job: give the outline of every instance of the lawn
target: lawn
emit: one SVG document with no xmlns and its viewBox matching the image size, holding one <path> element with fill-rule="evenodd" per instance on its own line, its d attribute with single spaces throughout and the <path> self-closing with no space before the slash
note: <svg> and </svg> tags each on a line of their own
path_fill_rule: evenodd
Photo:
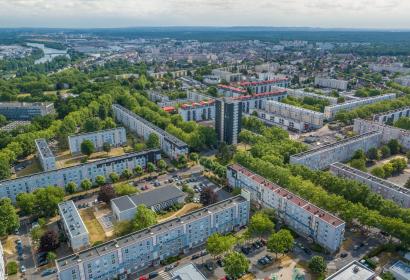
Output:
<svg viewBox="0 0 410 280">
<path fill-rule="evenodd" d="M 58 168 L 63 168 L 77 165 L 81 163 L 81 160 L 86 156 L 79 154 L 81 155 L 72 156 L 68 150 L 58 154 L 56 158 Z M 123 151 L 127 148 L 120 147 L 118 148 L 112 148 L 112 150 L 108 153 L 107 153 L 103 151 L 94 153 L 89 157 L 88 162 L 90 162 L 106 158 L 120 156 L 126 153 Z"/>
<path fill-rule="evenodd" d="M 104 231 L 101 225 L 97 219 L 94 215 L 93 208 L 85 208 L 87 209 L 82 209 L 80 210 L 80 214 L 86 226 L 89 233 L 90 243 L 93 244 L 98 241 L 104 241 L 106 240 L 106 236 Z"/>
</svg>

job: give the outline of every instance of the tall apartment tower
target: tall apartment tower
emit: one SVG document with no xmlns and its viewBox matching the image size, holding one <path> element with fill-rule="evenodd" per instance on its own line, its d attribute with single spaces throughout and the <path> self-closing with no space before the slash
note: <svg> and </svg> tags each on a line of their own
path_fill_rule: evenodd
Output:
<svg viewBox="0 0 410 280">
<path fill-rule="evenodd" d="M 238 143 L 238 135 L 241 130 L 242 106 L 242 102 L 235 100 L 221 99 L 217 99 L 215 105 L 215 128 L 219 142 L 224 142 L 230 145 Z"/>
</svg>

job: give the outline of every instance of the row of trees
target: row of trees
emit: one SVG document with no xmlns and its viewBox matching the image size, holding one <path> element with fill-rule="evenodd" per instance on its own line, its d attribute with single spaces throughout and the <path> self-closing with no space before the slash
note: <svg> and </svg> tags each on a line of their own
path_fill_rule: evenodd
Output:
<svg viewBox="0 0 410 280">
<path fill-rule="evenodd" d="M 380 166 L 375 167 L 371 170 L 371 174 L 384 179 L 396 174 L 402 173 L 403 171 L 407 166 L 407 160 L 404 158 L 398 158 L 390 160 L 388 163 L 386 163 Z"/>
</svg>

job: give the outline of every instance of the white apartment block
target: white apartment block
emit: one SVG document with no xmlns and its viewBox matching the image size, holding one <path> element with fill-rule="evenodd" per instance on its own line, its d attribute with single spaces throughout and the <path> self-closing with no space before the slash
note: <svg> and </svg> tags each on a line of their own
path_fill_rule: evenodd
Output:
<svg viewBox="0 0 410 280">
<path fill-rule="evenodd" d="M 220 80 L 225 81 L 229 83 L 233 82 L 237 82 L 241 81 L 242 77 L 242 74 L 240 73 L 234 73 L 221 69 L 215 69 L 211 72 L 213 76 L 215 76 L 219 77 Z"/>
<path fill-rule="evenodd" d="M 410 105 L 406 107 L 400 108 L 386 112 L 381 113 L 373 115 L 373 121 L 378 123 L 381 124 L 385 124 L 387 123 L 392 124 L 400 118 L 405 117 L 410 117 Z"/>
<path fill-rule="evenodd" d="M 131 153 L 120 156 L 108 158 L 69 167 L 43 172 L 33 174 L 13 179 L 4 180 L 0 181 L 0 197 L 7 197 L 14 201 L 19 193 L 27 192 L 28 193 L 32 192 L 39 188 L 50 186 L 58 186 L 63 188 L 70 182 L 74 182 L 79 186 L 84 179 L 89 179 L 93 182 L 98 175 L 101 175 L 107 177 L 113 172 L 120 174 L 126 169 L 133 170 L 137 166 L 145 168 L 148 162 L 156 163 L 161 157 L 160 150 L 156 149 L 135 153 Z"/>
<path fill-rule="evenodd" d="M 43 171 L 49 171 L 57 169 L 56 163 L 56 159 L 53 153 L 49 147 L 45 139 L 41 138 L 42 139 L 36 139 L 35 142 L 36 147 L 37 151 L 37 156 L 41 165 L 43 169 Z"/>
<path fill-rule="evenodd" d="M 201 101 L 197 103 L 186 104 L 182 104 L 178 109 L 178 112 L 181 116 L 184 121 L 202 121 L 213 120 L 215 117 L 215 102 L 214 100 L 211 100 L 207 101 Z"/>
<path fill-rule="evenodd" d="M 251 200 L 265 207 L 275 209 L 276 214 L 283 220 L 285 224 L 301 235 L 311 239 L 332 253 L 336 252 L 340 247 L 343 239 L 345 228 L 345 222 L 338 218 L 279 186 L 254 173 L 242 166 L 235 164 L 228 167 L 227 174 L 228 185 L 232 187 L 244 189 L 250 192 Z"/>
<path fill-rule="evenodd" d="M 102 151 L 104 143 L 109 143 L 111 147 L 119 147 L 127 144 L 126 130 L 122 127 L 115 128 L 99 131 L 87 133 L 77 134 L 68 136 L 68 141 L 71 154 L 75 155 L 81 153 L 81 144 L 86 140 L 91 141 L 94 145 L 96 151 Z"/>
<path fill-rule="evenodd" d="M 158 127 L 124 107 L 117 104 L 113 104 L 112 107 L 116 120 L 121 123 L 126 127 L 132 132 L 136 133 L 139 137 L 143 137 L 145 141 L 148 140 L 150 134 L 155 133 L 159 138 L 160 142 L 160 146 L 164 153 L 173 159 L 177 159 L 180 155 L 185 156 L 188 152 L 188 145 L 176 137 Z"/>
<path fill-rule="evenodd" d="M 274 79 L 263 81 L 257 81 L 243 82 L 239 84 L 243 89 L 250 89 L 251 92 L 256 94 L 270 92 L 277 90 L 277 87 L 286 88 L 289 86 L 289 79 L 285 77 L 279 77 Z"/>
<path fill-rule="evenodd" d="M 410 190 L 399 186 L 388 181 L 377 177 L 371 174 L 364 172 L 341 163 L 334 163 L 330 165 L 330 172 L 340 177 L 351 179 L 362 183 L 369 186 L 370 190 L 382 196 L 383 198 L 388 199 L 393 201 L 401 207 L 410 208 Z"/>
<path fill-rule="evenodd" d="M 410 68 L 403 67 L 403 63 L 394 63 L 390 64 L 370 64 L 369 67 L 370 70 L 376 72 L 382 72 L 384 71 L 394 73 L 401 73 L 405 74 L 410 73 Z"/>
<path fill-rule="evenodd" d="M 162 72 L 156 72 L 158 73 L 151 72 L 150 71 L 149 76 L 154 78 L 156 79 L 160 79 L 165 78 L 163 77 L 169 73 L 173 79 L 179 78 L 180 77 L 187 76 L 188 74 L 188 70 L 176 70 L 178 71 Z"/>
<path fill-rule="evenodd" d="M 288 87 L 287 91 L 289 96 L 297 98 L 302 98 L 307 97 L 324 100 L 329 101 L 330 104 L 333 105 L 338 103 L 338 99 L 335 97 L 333 97 L 325 95 L 318 94 L 311 92 L 307 92 L 303 90 L 293 89 L 289 89 Z"/>
<path fill-rule="evenodd" d="M 354 260 L 336 272 L 325 279 L 326 280 L 373 280 L 380 279 L 375 272 L 363 264 L 356 260 Z"/>
<path fill-rule="evenodd" d="M 94 279 L 109 280 L 116 278 L 124 279 L 131 273 L 137 272 L 151 266 L 159 265 L 160 261 L 172 256 L 187 253 L 192 249 L 204 244 L 210 235 L 217 232 L 223 234 L 238 230 L 248 224 L 250 207 L 249 194 L 244 194 L 225 200 L 158 224 L 153 226 L 127 235 L 63 258 L 56 260 L 58 279 L 63 280 L 90 280 Z"/>
<path fill-rule="evenodd" d="M 276 89 L 270 92 L 261 93 L 249 95 L 244 95 L 236 97 L 233 97 L 232 100 L 241 101 L 242 103 L 242 111 L 247 114 L 248 114 L 254 109 L 265 110 L 267 102 L 272 101 L 280 101 L 287 97 L 287 90 L 282 88 L 283 89 Z"/>
<path fill-rule="evenodd" d="M 9 120 L 30 120 L 37 116 L 44 116 L 55 112 L 54 105 L 53 103 L 46 102 L 40 103 L 42 102 L 25 103 L 27 102 L 0 102 L 0 114 L 5 116 Z"/>
<path fill-rule="evenodd" d="M 328 88 L 336 89 L 339 90 L 346 91 L 348 86 L 348 81 L 341 80 L 335 79 L 325 78 L 315 77 L 315 82 L 313 83 L 317 86 Z"/>
<path fill-rule="evenodd" d="M 404 77 L 399 77 L 394 80 L 397 83 L 403 86 L 410 86 L 410 76 L 402 76 Z"/>
<path fill-rule="evenodd" d="M 73 251 L 78 251 L 87 248 L 90 244 L 89 237 L 89 233 L 75 205 L 73 201 L 69 200 L 58 204 L 58 208 L 66 236 L 67 236 L 69 245 Z"/>
<path fill-rule="evenodd" d="M 6 278 L 6 273 L 5 260 L 3 248 L 0 240 L 0 280 L 5 280 Z"/>
<path fill-rule="evenodd" d="M 324 112 L 326 119 L 332 120 L 336 115 L 338 112 L 343 111 L 349 111 L 361 106 L 371 104 L 382 101 L 387 100 L 394 99 L 396 98 L 396 94 L 392 93 L 393 94 L 386 94 L 373 97 L 364 98 L 357 100 L 350 101 L 343 103 L 334 105 L 326 106 Z"/>
<path fill-rule="evenodd" d="M 371 148 L 380 146 L 382 138 L 382 132 L 371 131 L 360 135 L 338 141 L 334 143 L 311 149 L 311 150 L 290 156 L 290 163 L 303 165 L 314 170 L 322 170 L 328 168 L 330 164 L 337 162 L 344 162 L 351 159 L 355 152 L 361 148 L 365 153 Z"/>
</svg>

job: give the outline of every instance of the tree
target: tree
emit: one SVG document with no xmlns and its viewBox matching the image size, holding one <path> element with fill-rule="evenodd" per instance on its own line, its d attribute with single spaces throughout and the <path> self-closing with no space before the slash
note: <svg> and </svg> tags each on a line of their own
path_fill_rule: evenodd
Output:
<svg viewBox="0 0 410 280">
<path fill-rule="evenodd" d="M 178 158 L 178 161 L 177 162 L 179 167 L 181 168 L 186 166 L 187 162 L 187 160 L 185 156 L 184 155 L 180 155 Z"/>
<path fill-rule="evenodd" d="M 293 246 L 294 239 L 292 235 L 289 230 L 284 229 L 282 229 L 276 233 L 273 233 L 269 239 L 268 240 L 267 247 L 270 251 L 275 253 L 276 255 L 276 259 L 278 254 L 282 254 L 286 252 L 292 248 Z"/>
<path fill-rule="evenodd" d="M 130 233 L 133 231 L 133 225 L 132 221 L 120 221 L 114 224 L 114 235 L 118 237 L 120 237 Z"/>
<path fill-rule="evenodd" d="M 6 269 L 7 275 L 12 275 L 17 274 L 18 270 L 18 264 L 14 261 L 9 261 L 7 264 Z"/>
<path fill-rule="evenodd" d="M 352 158 L 353 159 L 363 159 L 364 161 L 366 160 L 366 156 L 363 150 L 361 149 L 357 150 L 356 150 Z"/>
<path fill-rule="evenodd" d="M 151 226 L 156 224 L 157 222 L 157 217 L 155 212 L 144 205 L 142 204 L 141 204 L 137 206 L 137 209 L 135 217 L 133 221 L 133 225 L 135 231 L 140 230 Z"/>
<path fill-rule="evenodd" d="M 81 182 L 81 186 L 80 184 L 82 190 L 86 191 L 92 188 L 92 184 L 91 180 L 87 179 L 85 179 Z"/>
<path fill-rule="evenodd" d="M 151 162 L 148 162 L 147 165 L 147 171 L 150 173 L 154 172 L 156 169 L 155 165 Z"/>
<path fill-rule="evenodd" d="M 95 181 L 98 186 L 101 186 L 105 184 L 106 182 L 106 178 L 104 176 L 100 175 L 98 175 L 97 177 L 96 175 Z"/>
<path fill-rule="evenodd" d="M 64 200 L 65 193 L 63 189 L 59 187 L 54 186 L 50 186 L 45 188 L 40 188 L 34 191 L 35 198 L 36 204 L 36 214 L 43 217 L 49 217 L 54 216 L 57 212 L 58 204 Z"/>
<path fill-rule="evenodd" d="M 371 160 L 379 160 L 381 157 L 380 153 L 378 149 L 374 147 L 373 147 L 369 149 L 367 153 L 367 157 Z"/>
<path fill-rule="evenodd" d="M 380 149 L 381 155 L 382 158 L 386 158 L 390 156 L 391 155 L 391 151 L 389 147 L 387 145 L 383 145 Z"/>
<path fill-rule="evenodd" d="M 131 195 L 132 194 L 137 193 L 137 189 L 134 187 L 126 183 L 125 184 L 121 184 L 117 185 L 114 187 L 116 195 L 117 196 Z"/>
<path fill-rule="evenodd" d="M 206 248 L 209 253 L 214 257 L 216 257 L 223 254 L 229 252 L 227 251 L 231 251 L 236 242 L 236 238 L 232 235 L 228 235 L 224 236 L 218 233 L 213 233 L 208 239 L 206 244 Z"/>
<path fill-rule="evenodd" d="M 361 159 L 354 159 L 350 161 L 350 166 L 357 169 L 365 172 L 367 171 L 366 164 L 365 160 Z"/>
<path fill-rule="evenodd" d="M 27 193 L 23 192 L 23 193 L 18 194 L 16 198 L 16 204 L 19 209 L 26 215 L 30 215 L 33 213 L 36 203 L 35 199 L 35 195 L 32 193 Z"/>
<path fill-rule="evenodd" d="M 104 151 L 108 154 L 111 150 L 111 144 L 108 142 L 104 142 L 103 145 L 103 151 Z"/>
<path fill-rule="evenodd" d="M 251 236 L 255 236 L 260 237 L 264 235 L 269 234 L 274 230 L 274 224 L 269 218 L 267 215 L 261 212 L 258 212 L 252 216 L 250 220 L 248 228 L 251 235 Z"/>
<path fill-rule="evenodd" d="M 10 177 L 11 175 L 11 173 L 9 163 L 5 158 L 1 158 L 0 156 L 0 180 L 6 179 Z"/>
<path fill-rule="evenodd" d="M 87 156 L 89 156 L 93 153 L 95 152 L 95 148 L 93 142 L 87 139 L 81 143 L 81 148 L 80 146 L 81 152 L 81 153 Z"/>
<path fill-rule="evenodd" d="M 189 156 L 191 161 L 196 162 L 198 162 L 199 158 L 199 157 L 198 153 L 191 152 Z"/>
<path fill-rule="evenodd" d="M 134 146 L 134 151 L 137 152 L 143 151 L 145 148 L 145 144 L 143 143 L 136 143 Z"/>
<path fill-rule="evenodd" d="M 237 252 L 230 252 L 224 259 L 224 270 L 226 274 L 232 278 L 236 279 L 248 271 L 249 267 L 249 261 L 246 257 L 246 256 L 241 253 Z"/>
<path fill-rule="evenodd" d="M 55 253 L 51 251 L 48 252 L 46 257 L 49 262 L 49 263 L 53 263 L 56 259 L 57 257 L 56 253 Z"/>
<path fill-rule="evenodd" d="M 165 170 L 167 167 L 167 162 L 166 164 L 165 160 L 162 159 L 158 161 L 157 164 L 158 168 L 161 170 Z"/>
<path fill-rule="evenodd" d="M 152 149 L 159 148 L 160 144 L 160 140 L 157 134 L 155 133 L 150 133 L 148 139 L 146 143 L 147 148 Z"/>
<path fill-rule="evenodd" d="M 386 280 L 394 280 L 396 279 L 392 273 L 388 271 L 386 272 L 385 272 L 380 275 L 381 277 L 381 279 Z"/>
<path fill-rule="evenodd" d="M 18 229 L 20 225 L 19 222 L 19 218 L 17 214 L 16 210 L 13 206 L 10 199 L 8 198 L 3 198 L 1 199 L 0 200 L 0 236 L 4 236 L 12 232 L 16 229 Z"/>
<path fill-rule="evenodd" d="M 144 172 L 143 168 L 139 165 L 135 167 L 134 171 L 137 176 L 141 176 L 143 173 Z"/>
<path fill-rule="evenodd" d="M 387 145 L 390 149 L 392 155 L 397 154 L 399 153 L 401 149 L 401 145 L 399 143 L 397 139 L 391 139 L 388 143 Z"/>
<path fill-rule="evenodd" d="M 313 273 L 322 274 L 326 271 L 326 264 L 324 258 L 320 256 L 313 256 L 309 262 L 309 265 L 308 265 L 310 269 Z"/>
<path fill-rule="evenodd" d="M 83 125 L 83 130 L 86 132 L 92 132 L 101 130 L 103 125 L 101 120 L 97 117 L 92 117 L 86 119 Z"/>
<path fill-rule="evenodd" d="M 390 177 L 393 173 L 394 172 L 394 168 L 393 164 L 389 162 L 389 163 L 384 164 L 382 168 L 383 168 L 385 174 L 385 178 L 386 178 Z"/>
<path fill-rule="evenodd" d="M 30 235 L 32 239 L 33 240 L 37 242 L 39 242 L 41 238 L 44 234 L 45 230 L 44 231 L 44 227 L 38 226 L 39 227 L 35 227 L 31 229 L 30 234 Z"/>
<path fill-rule="evenodd" d="M 205 206 L 207 206 L 215 203 L 218 201 L 218 197 L 217 193 L 215 193 L 213 188 L 209 187 L 205 187 L 200 194 L 200 202 Z"/>
<path fill-rule="evenodd" d="M 41 252 L 49 252 L 54 250 L 58 248 L 59 246 L 59 241 L 58 234 L 53 230 L 49 230 L 44 233 L 44 235 L 40 238 L 40 242 L 39 249 Z"/>
<path fill-rule="evenodd" d="M 120 178 L 116 172 L 113 172 L 109 174 L 109 177 L 111 181 L 112 182 L 114 183 L 119 181 Z"/>
<path fill-rule="evenodd" d="M 68 183 L 66 187 L 66 189 L 65 187 L 67 193 L 72 194 L 76 192 L 77 188 L 77 186 L 75 182 L 72 181 Z"/>
<path fill-rule="evenodd" d="M 133 175 L 131 170 L 127 169 L 124 169 L 122 173 L 121 172 L 121 177 L 126 179 L 130 179 L 132 176 Z"/>
<path fill-rule="evenodd" d="M 410 189 L 410 177 L 406 182 L 404 186 L 405 188 Z"/>
<path fill-rule="evenodd" d="M 105 185 L 100 187 L 100 190 L 98 194 L 98 200 L 106 203 L 109 204 L 112 199 L 116 197 L 116 193 L 115 190 L 112 185 Z"/>
<path fill-rule="evenodd" d="M 377 177 L 382 178 L 386 178 L 384 169 L 382 168 L 384 167 L 378 166 L 376 167 L 375 167 L 371 170 L 371 174 Z"/>
</svg>

